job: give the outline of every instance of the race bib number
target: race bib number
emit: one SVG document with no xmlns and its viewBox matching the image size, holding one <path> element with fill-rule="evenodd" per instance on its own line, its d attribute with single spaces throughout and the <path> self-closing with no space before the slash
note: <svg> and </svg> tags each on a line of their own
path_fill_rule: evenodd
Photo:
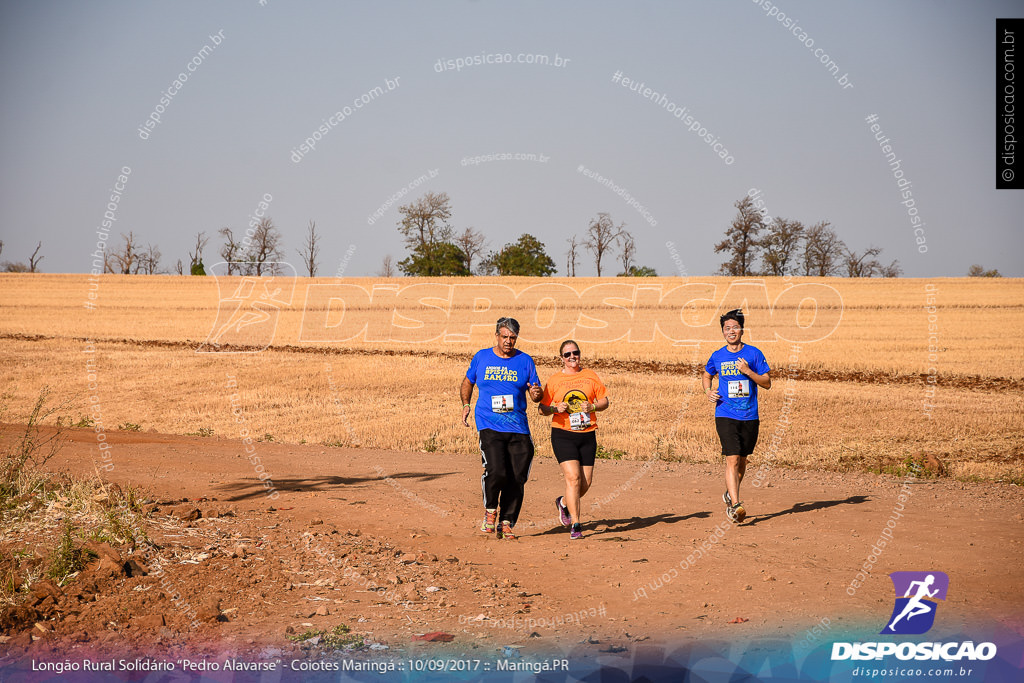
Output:
<svg viewBox="0 0 1024 683">
<path fill-rule="evenodd" d="M 512 412 L 514 409 L 513 395 L 509 394 L 507 395 L 498 395 L 492 396 L 492 412 L 499 413 L 503 413 Z"/>
<path fill-rule="evenodd" d="M 728 381 L 728 398 L 746 398 L 750 396 L 749 380 L 746 379 L 742 380 L 732 380 Z"/>
<path fill-rule="evenodd" d="M 570 414 L 570 427 L 574 430 L 585 430 L 591 426 L 591 422 L 589 413 L 574 413 Z"/>
</svg>

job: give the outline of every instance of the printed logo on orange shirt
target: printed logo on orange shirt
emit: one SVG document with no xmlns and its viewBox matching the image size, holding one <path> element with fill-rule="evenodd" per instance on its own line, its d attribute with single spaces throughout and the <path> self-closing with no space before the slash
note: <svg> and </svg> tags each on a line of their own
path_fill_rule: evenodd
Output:
<svg viewBox="0 0 1024 683">
<path fill-rule="evenodd" d="M 569 412 L 574 413 L 582 412 L 582 404 L 587 402 L 587 397 L 585 393 L 578 389 L 573 389 L 565 394 L 563 401 L 569 405 Z"/>
</svg>

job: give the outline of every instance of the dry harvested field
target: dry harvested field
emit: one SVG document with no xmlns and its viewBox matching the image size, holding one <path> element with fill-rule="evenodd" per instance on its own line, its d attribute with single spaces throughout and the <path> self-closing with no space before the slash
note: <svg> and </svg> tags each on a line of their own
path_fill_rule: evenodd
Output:
<svg viewBox="0 0 1024 683">
<path fill-rule="evenodd" d="M 762 348 L 773 367 L 777 386 L 762 399 L 761 463 L 838 471 L 899 469 L 908 457 L 935 454 L 954 478 L 1024 481 L 1024 366 L 1014 361 L 1024 357 L 1024 280 L 1010 279 L 897 280 L 782 278 L 522 279 L 265 279 L 154 276 L 0 275 L 0 327 L 4 348 L 0 379 L 11 393 L 11 406 L 27 406 L 44 383 L 74 403 L 73 422 L 89 417 L 109 431 L 125 424 L 165 433 L 238 437 L 242 425 L 258 437 L 280 441 L 458 453 L 475 453 L 475 435 L 460 424 L 456 388 L 472 353 L 493 340 L 493 319 L 508 313 L 523 323 L 519 347 L 535 356 L 543 376 L 554 371 L 557 342 L 571 336 L 581 343 L 586 363 L 602 373 L 616 402 L 602 426 L 602 446 L 627 458 L 717 462 L 711 412 L 700 395 L 699 368 L 721 341 L 716 318 L 723 311 L 742 305 L 748 316 L 747 341 Z M 543 454 L 547 431 L 538 417 L 533 428 Z"/>
<path fill-rule="evenodd" d="M 608 280 L 290 281 L 163 277 L 0 275 L 0 371 L 7 422 L 22 422 L 45 385 L 69 429 L 67 443 L 45 466 L 63 476 L 5 502 L 0 548 L 0 670 L 26 671 L 30 662 L 137 655 L 169 660 L 236 657 L 252 662 L 304 662 L 332 657 L 332 644 L 348 643 L 346 658 L 407 661 L 443 656 L 530 660 L 556 655 L 611 667 L 664 656 L 680 643 L 696 643 L 727 658 L 741 642 L 754 654 L 782 647 L 790 661 L 822 661 L 832 639 L 874 639 L 893 602 L 888 572 L 924 568 L 949 573 L 950 597 L 930 638 L 994 639 L 1012 669 L 1003 644 L 1024 632 L 1020 558 L 1024 372 L 1020 369 L 1024 283 L 1018 280 L 756 281 L 656 279 L 635 283 Z M 538 449 L 516 542 L 495 540 L 478 532 L 479 466 L 474 431 L 461 425 L 457 387 L 472 353 L 493 340 L 493 319 L 505 313 L 523 322 L 521 347 L 535 355 L 543 378 L 553 372 L 559 339 L 573 336 L 609 386 L 614 408 L 603 415 L 599 442 L 608 452 L 583 507 L 585 539 L 569 543 L 550 503 L 563 487 L 542 420 L 531 418 Z M 717 315 L 740 304 L 748 311 L 749 340 L 763 349 L 774 368 L 774 389 L 762 394 L 761 446 L 749 470 L 764 485 L 746 488 L 749 521 L 738 527 L 725 522 L 711 408 L 699 391 L 698 369 L 720 343 Z M 83 561 L 71 575 L 53 571 L 62 532 L 66 553 Z M 21 427 L 6 424 L 0 446 L 9 449 Z M 915 459 L 931 467 L 915 477 L 907 465 Z M 883 553 L 874 549 L 886 532 L 895 536 Z M 431 632 L 450 642 L 422 641 Z"/>
</svg>

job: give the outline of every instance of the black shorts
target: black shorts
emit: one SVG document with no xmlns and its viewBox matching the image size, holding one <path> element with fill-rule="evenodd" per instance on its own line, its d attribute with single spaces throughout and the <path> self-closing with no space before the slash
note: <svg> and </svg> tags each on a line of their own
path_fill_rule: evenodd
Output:
<svg viewBox="0 0 1024 683">
<path fill-rule="evenodd" d="M 753 453 L 758 438 L 759 428 L 759 420 L 738 420 L 730 418 L 716 417 L 715 420 L 717 432 L 722 445 L 722 455 L 737 455 L 746 457 Z"/>
<path fill-rule="evenodd" d="M 575 460 L 580 462 L 581 466 L 594 466 L 596 458 L 597 445 L 596 438 L 596 430 L 585 432 L 573 432 L 553 427 L 551 431 L 551 441 L 554 454 L 559 463 Z"/>
</svg>

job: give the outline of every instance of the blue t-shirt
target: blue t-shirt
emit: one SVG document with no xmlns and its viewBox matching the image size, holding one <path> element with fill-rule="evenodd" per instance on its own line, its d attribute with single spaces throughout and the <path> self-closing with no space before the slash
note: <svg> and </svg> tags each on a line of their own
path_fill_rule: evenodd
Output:
<svg viewBox="0 0 1024 683">
<path fill-rule="evenodd" d="M 720 397 L 716 404 L 715 416 L 743 420 L 759 420 L 757 397 L 758 386 L 753 380 L 739 371 L 736 363 L 740 357 L 744 358 L 753 372 L 762 375 L 771 370 L 762 352 L 755 347 L 744 344 L 738 352 L 730 352 L 726 346 L 714 352 L 707 363 L 705 369 L 710 375 L 719 375 L 718 390 Z"/>
<path fill-rule="evenodd" d="M 515 349 L 511 358 L 502 358 L 495 353 L 493 348 L 486 348 L 475 353 L 465 376 L 478 387 L 479 392 L 475 410 L 475 422 L 478 430 L 487 429 L 508 433 L 530 434 L 527 416 L 527 384 L 540 384 L 534 361 L 528 354 Z"/>
</svg>

